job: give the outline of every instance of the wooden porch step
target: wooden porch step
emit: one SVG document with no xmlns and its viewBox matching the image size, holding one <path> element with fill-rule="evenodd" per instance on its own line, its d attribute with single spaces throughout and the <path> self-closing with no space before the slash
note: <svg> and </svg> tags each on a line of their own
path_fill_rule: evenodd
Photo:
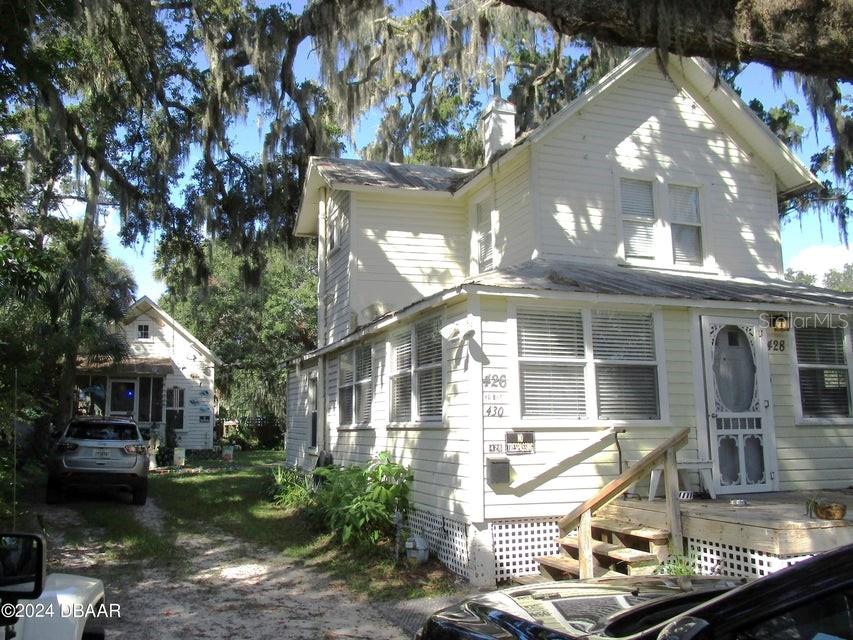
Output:
<svg viewBox="0 0 853 640">
<path fill-rule="evenodd" d="M 565 556 L 546 556 L 533 558 L 538 562 L 545 573 L 554 579 L 559 579 L 559 574 L 565 574 L 571 576 L 580 576 L 580 570 L 578 560 Z M 624 577 L 625 574 L 618 573 L 601 567 L 596 566 L 592 569 L 594 577 L 598 577 L 619 576 Z"/>
<path fill-rule="evenodd" d="M 627 535 L 647 540 L 653 543 L 663 545 L 668 542 L 670 535 L 670 530 L 648 527 L 621 520 L 611 518 L 593 517 L 591 524 L 593 529 L 603 530 L 612 532 L 623 535 Z"/>
<path fill-rule="evenodd" d="M 612 544 L 603 541 L 593 540 L 591 547 L 594 554 L 606 556 L 612 559 L 632 565 L 655 565 L 659 564 L 659 559 L 655 554 L 638 550 L 628 547 Z M 578 549 L 579 542 L 577 535 L 567 535 L 560 539 L 559 543 L 564 546 Z"/>
</svg>

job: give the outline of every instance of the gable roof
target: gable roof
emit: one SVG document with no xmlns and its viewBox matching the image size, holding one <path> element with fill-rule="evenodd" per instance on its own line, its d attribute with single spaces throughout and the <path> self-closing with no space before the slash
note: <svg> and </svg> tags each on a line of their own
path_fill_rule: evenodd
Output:
<svg viewBox="0 0 853 640">
<path fill-rule="evenodd" d="M 295 235 L 317 235 L 316 209 L 319 203 L 318 190 L 324 186 L 345 190 L 405 190 L 448 197 L 461 196 L 488 174 L 490 167 L 520 153 L 522 149 L 547 137 L 556 128 L 607 93 L 608 89 L 654 54 L 653 49 L 638 49 L 595 84 L 539 126 L 519 136 L 508 149 L 496 154 L 486 166 L 471 170 L 452 168 L 314 157 L 310 160 L 295 228 Z M 683 77 L 699 97 L 709 103 L 720 117 L 740 135 L 776 176 L 778 195 L 782 199 L 810 190 L 819 184 L 818 179 L 797 157 L 758 117 L 736 92 L 717 76 L 712 68 L 700 59 L 669 56 L 668 70 Z"/>
<path fill-rule="evenodd" d="M 122 320 L 123 324 L 128 325 L 141 315 L 153 312 L 154 314 L 159 316 L 163 321 L 171 326 L 196 347 L 201 353 L 209 358 L 217 365 L 221 365 L 222 361 L 200 341 L 187 329 L 149 298 L 146 296 L 142 296 L 133 303 Z"/>
</svg>

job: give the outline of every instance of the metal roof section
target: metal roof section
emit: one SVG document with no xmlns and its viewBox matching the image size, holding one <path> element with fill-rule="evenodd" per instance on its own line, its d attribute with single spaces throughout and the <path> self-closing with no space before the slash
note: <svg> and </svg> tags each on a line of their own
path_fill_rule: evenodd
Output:
<svg viewBox="0 0 853 640">
<path fill-rule="evenodd" d="M 421 191 L 444 191 L 450 193 L 474 170 L 468 169 L 422 165 L 379 162 L 353 159 L 329 158 L 317 158 L 316 165 L 319 171 L 333 189 L 344 185 L 388 189 L 397 189 Z"/>
<path fill-rule="evenodd" d="M 525 289 L 529 290 L 681 300 L 738 302 L 762 305 L 814 305 L 838 307 L 845 309 L 853 308 L 853 294 L 777 280 L 758 280 L 679 273 L 629 266 L 534 259 L 520 264 L 469 279 L 466 283 L 505 289 Z"/>
<path fill-rule="evenodd" d="M 118 362 L 107 360 L 99 362 L 91 362 L 84 359 L 79 359 L 77 368 L 79 372 L 96 375 L 127 376 L 150 375 L 165 376 L 173 373 L 180 368 L 169 358 L 145 357 L 132 356 L 125 358 Z"/>
</svg>

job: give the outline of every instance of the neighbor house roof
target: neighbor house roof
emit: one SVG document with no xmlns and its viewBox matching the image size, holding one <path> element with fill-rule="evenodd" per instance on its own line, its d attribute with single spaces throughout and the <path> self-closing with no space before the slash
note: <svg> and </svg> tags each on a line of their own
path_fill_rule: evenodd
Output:
<svg viewBox="0 0 853 640">
<path fill-rule="evenodd" d="M 129 376 L 142 375 L 154 375 L 161 376 L 170 374 L 178 368 L 170 358 L 140 357 L 126 357 L 119 362 L 108 360 L 101 362 L 90 362 L 81 358 L 77 368 L 78 372 L 86 373 L 94 375 L 109 375 L 114 376 L 125 375 Z"/>
<path fill-rule="evenodd" d="M 360 326 L 340 340 L 297 357 L 292 361 L 303 361 L 337 349 L 399 321 L 431 308 L 447 304 L 466 294 L 477 293 L 481 294 L 522 295 L 527 292 L 550 292 L 569 294 L 578 298 L 595 301 L 599 299 L 646 304 L 660 304 L 672 299 L 672 305 L 699 306 L 709 303 L 734 303 L 752 308 L 797 309 L 824 307 L 837 314 L 853 308 L 853 294 L 778 280 L 753 280 L 745 278 L 713 277 L 698 274 L 671 272 L 625 265 L 609 265 L 597 263 L 533 259 L 523 263 L 468 278 L 458 285 L 427 296 Z"/>
<path fill-rule="evenodd" d="M 209 358 L 216 364 L 222 364 L 222 361 L 187 329 L 149 298 L 146 296 L 141 296 L 129 309 L 122 321 L 125 324 L 129 324 L 141 315 L 151 312 L 160 317 L 163 321 L 171 326 L 193 344 L 201 353 Z"/>
</svg>

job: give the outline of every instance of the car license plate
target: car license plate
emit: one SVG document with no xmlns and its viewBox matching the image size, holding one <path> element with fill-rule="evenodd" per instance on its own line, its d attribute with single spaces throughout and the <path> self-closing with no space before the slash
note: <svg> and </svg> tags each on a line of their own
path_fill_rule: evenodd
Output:
<svg viewBox="0 0 853 640">
<path fill-rule="evenodd" d="M 102 448 L 100 449 L 94 449 L 94 458 L 111 458 L 109 449 Z"/>
</svg>

